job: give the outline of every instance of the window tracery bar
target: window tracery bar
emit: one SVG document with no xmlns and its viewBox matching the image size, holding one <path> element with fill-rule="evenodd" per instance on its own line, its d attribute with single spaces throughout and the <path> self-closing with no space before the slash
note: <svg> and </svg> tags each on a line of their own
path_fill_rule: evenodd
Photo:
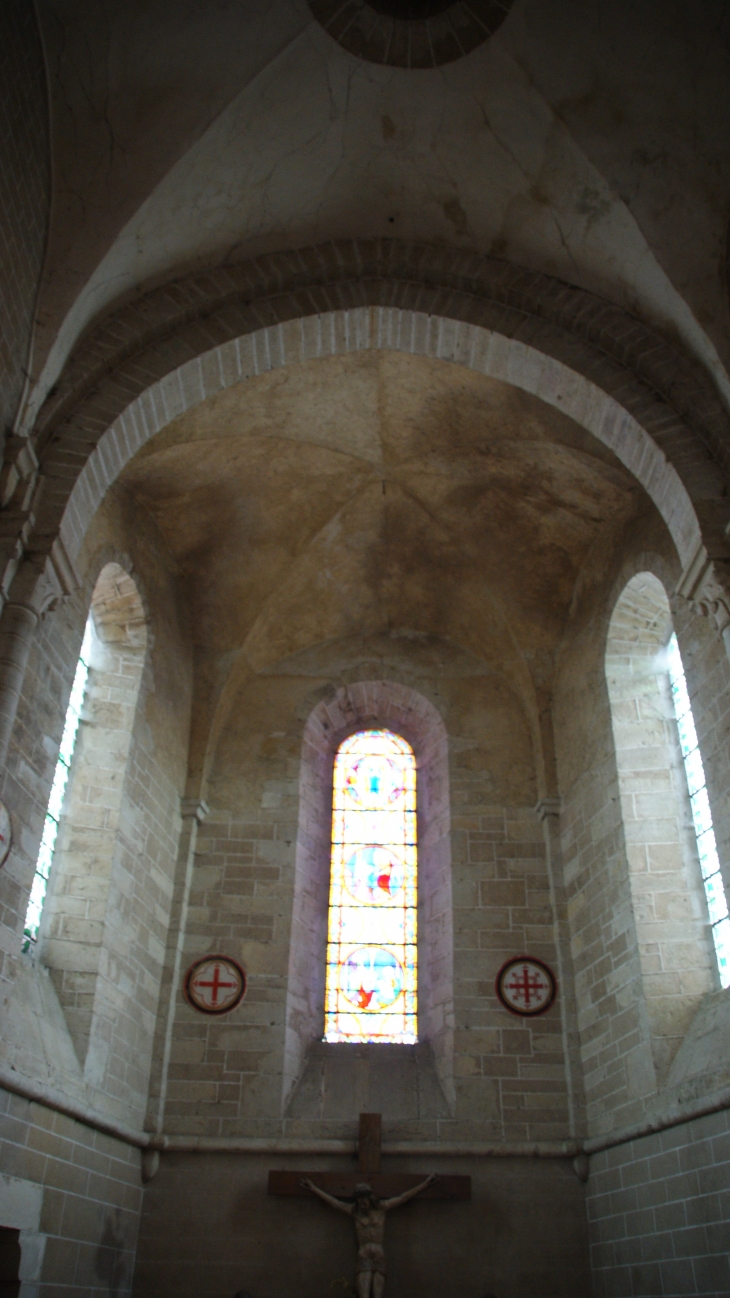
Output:
<svg viewBox="0 0 730 1298">
<path fill-rule="evenodd" d="M 367 730 L 351 736 L 341 744 L 334 762 L 332 837 L 325 1006 L 325 1040 L 329 1042 L 382 1042 L 412 1044 L 417 1041 L 417 884 L 416 765 L 412 748 L 403 738 L 387 730 Z"/>
<path fill-rule="evenodd" d="M 92 617 L 90 613 L 87 623 L 81 650 L 73 682 L 48 804 L 40 846 L 25 920 L 23 950 L 28 952 L 37 940 L 43 907 L 47 890 L 68 778 L 75 748 L 88 679 L 92 632 Z"/>
<path fill-rule="evenodd" d="M 677 637 L 673 634 L 667 647 L 669 677 L 690 799 L 695 833 L 721 984 L 725 989 L 730 985 L 730 922 L 725 891 L 721 873 L 706 782 Z"/>
</svg>

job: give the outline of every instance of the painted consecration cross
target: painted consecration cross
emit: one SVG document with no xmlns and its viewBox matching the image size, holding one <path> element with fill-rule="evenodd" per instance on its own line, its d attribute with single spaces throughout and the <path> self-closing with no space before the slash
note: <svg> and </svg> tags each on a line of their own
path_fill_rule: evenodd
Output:
<svg viewBox="0 0 730 1298">
<path fill-rule="evenodd" d="M 357 1298 L 382 1298 L 385 1282 L 384 1230 L 386 1213 L 417 1196 L 432 1199 L 467 1200 L 471 1198 L 471 1177 L 452 1175 L 440 1176 L 381 1172 L 381 1114 L 362 1113 L 359 1120 L 358 1172 L 328 1172 L 270 1171 L 267 1192 L 273 1195 L 315 1195 L 327 1205 L 353 1217 L 357 1239 Z"/>
<path fill-rule="evenodd" d="M 514 958 L 506 962 L 498 972 L 495 984 L 496 995 L 507 1010 L 522 1017 L 529 1017 L 546 1012 L 554 1003 L 557 991 L 556 979 L 548 965 L 535 957 L 526 956 Z"/>
<path fill-rule="evenodd" d="M 183 993 L 185 998 L 192 1007 L 205 1014 L 216 1015 L 226 1013 L 235 1008 L 241 1001 L 246 991 L 246 975 L 241 966 L 230 957 L 214 955 L 204 957 L 194 962 L 187 971 L 183 984 Z"/>
</svg>

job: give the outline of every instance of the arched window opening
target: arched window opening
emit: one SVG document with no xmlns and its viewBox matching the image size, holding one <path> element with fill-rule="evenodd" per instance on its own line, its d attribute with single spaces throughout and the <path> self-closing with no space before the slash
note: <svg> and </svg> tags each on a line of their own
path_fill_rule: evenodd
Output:
<svg viewBox="0 0 730 1298">
<path fill-rule="evenodd" d="M 631 578 L 618 599 L 611 618 L 606 651 L 606 668 L 632 917 L 621 915 L 618 899 L 613 921 L 616 947 L 635 951 L 650 1033 L 656 1083 L 661 1086 L 704 995 L 717 986 L 709 922 L 669 673 L 667 648 L 674 633 L 669 602 L 661 581 L 648 571 Z"/>
<path fill-rule="evenodd" d="M 725 989 L 730 985 L 730 920 L 717 850 L 711 810 L 705 776 L 682 662 L 676 635 L 672 633 L 667 650 L 667 662 L 673 702 L 689 795 L 696 841 L 721 984 Z"/>
<path fill-rule="evenodd" d="M 144 669 L 147 640 L 146 618 L 135 581 L 117 562 L 104 566 L 94 587 L 80 659 L 74 679 L 26 923 L 26 944 L 49 970 L 80 1062 L 95 1076 L 103 1070 L 123 998 L 123 986 L 133 985 L 129 964 L 134 865 L 139 858 L 140 815 L 129 799 L 130 782 L 139 780 L 132 757 L 135 720 Z"/>
<path fill-rule="evenodd" d="M 90 611 L 87 621 L 80 655 L 74 677 L 49 799 L 24 926 L 23 952 L 29 952 L 37 942 L 59 828 L 60 820 L 86 694 L 90 663 L 91 644 L 94 633 L 93 617 Z"/>
<path fill-rule="evenodd" d="M 417 1040 L 417 879 L 416 764 L 412 748 L 404 739 L 390 730 L 364 730 L 350 736 L 339 745 L 334 764 L 332 829 L 324 1035 L 326 1042 L 372 1042 L 414 1044 Z"/>
</svg>

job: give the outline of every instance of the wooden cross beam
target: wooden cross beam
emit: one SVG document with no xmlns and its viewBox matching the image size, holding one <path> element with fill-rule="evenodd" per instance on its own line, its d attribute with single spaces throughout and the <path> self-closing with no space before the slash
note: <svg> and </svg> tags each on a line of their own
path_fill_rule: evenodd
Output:
<svg viewBox="0 0 730 1298">
<path fill-rule="evenodd" d="M 302 1181 L 307 1179 L 337 1198 L 352 1198 L 356 1185 L 366 1181 L 378 1198 L 396 1197 L 424 1181 L 424 1173 L 381 1173 L 381 1114 L 361 1113 L 359 1119 L 358 1172 L 334 1172 L 270 1171 L 268 1178 L 268 1194 L 280 1196 L 309 1196 L 311 1192 L 302 1186 Z M 458 1175 L 441 1175 L 417 1197 L 425 1199 L 469 1200 L 471 1196 L 471 1177 Z"/>
</svg>

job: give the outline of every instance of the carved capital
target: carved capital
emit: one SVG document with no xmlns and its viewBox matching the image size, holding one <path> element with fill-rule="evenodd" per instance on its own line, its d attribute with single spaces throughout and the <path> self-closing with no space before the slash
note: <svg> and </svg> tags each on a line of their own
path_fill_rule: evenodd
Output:
<svg viewBox="0 0 730 1298">
<path fill-rule="evenodd" d="M 3 606 L 23 608 L 40 619 L 50 612 L 79 588 L 80 582 L 77 572 L 60 539 L 56 537 L 49 554 L 32 551 L 21 553 L 13 567 L 12 579 Z"/>
<path fill-rule="evenodd" d="M 201 825 L 209 814 L 210 808 L 205 799 L 187 798 L 180 799 L 180 808 L 182 819 L 188 819 L 193 818 Z"/>
<path fill-rule="evenodd" d="M 721 636 L 730 625 L 730 561 L 724 557 L 710 557 L 704 545 L 700 544 L 678 583 L 676 593 L 679 597 L 689 602 L 700 615 L 711 618 Z"/>
</svg>

